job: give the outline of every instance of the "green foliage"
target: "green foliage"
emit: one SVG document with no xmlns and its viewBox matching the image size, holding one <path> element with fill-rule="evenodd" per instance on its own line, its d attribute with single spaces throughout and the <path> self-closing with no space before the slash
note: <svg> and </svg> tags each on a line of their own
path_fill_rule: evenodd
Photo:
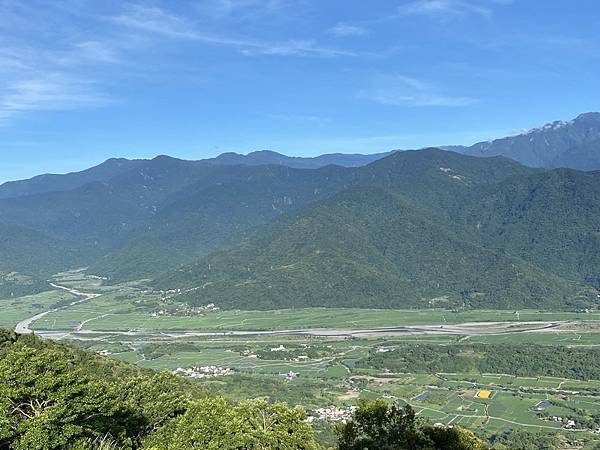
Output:
<svg viewBox="0 0 600 450">
<path fill-rule="evenodd" d="M 506 308 L 538 307 L 543 308 L 580 306 L 574 297 L 578 293 L 590 304 L 596 296 L 591 290 L 586 294 L 583 285 L 546 272 L 529 262 L 472 243 L 463 231 L 450 229 L 434 217 L 414 207 L 406 197 L 376 188 L 357 188 L 338 195 L 331 199 L 285 217 L 259 230 L 234 248 L 213 254 L 192 265 L 181 268 L 156 281 L 157 286 L 192 289 L 175 299 L 200 304 L 215 303 L 222 308 L 269 309 L 315 306 L 379 308 L 396 308 L 436 306 L 455 307 Z"/>
<path fill-rule="evenodd" d="M 392 450 L 406 448 L 423 448 L 428 441 L 418 426 L 413 409 L 409 406 L 402 408 L 394 404 L 389 405 L 383 400 L 369 401 L 364 401 L 360 404 L 352 420 L 343 426 L 340 431 L 339 444 L 339 450 L 360 450 L 367 449 Z"/>
<path fill-rule="evenodd" d="M 132 366 L 58 344 L 43 342 L 31 335 L 19 336 L 9 330 L 0 330 L 0 448 L 19 450 L 50 450 L 67 448 L 74 450 L 140 448 L 144 440 L 147 448 L 166 449 L 251 449 L 312 450 L 318 448 L 312 429 L 305 421 L 306 415 L 302 410 L 264 401 L 245 401 L 234 405 L 219 397 L 208 397 L 201 385 L 168 374 L 142 371 Z"/>
<path fill-rule="evenodd" d="M 522 429 L 515 429 L 497 436 L 493 436 L 491 440 L 495 448 L 504 450 L 502 449 L 535 450 L 551 450 L 559 447 L 561 443 L 561 440 L 557 434 L 545 432 L 532 432 Z"/>
<path fill-rule="evenodd" d="M 79 264 L 85 260 L 83 249 L 76 245 L 68 242 L 50 238 L 38 232 L 23 227 L 0 224 L 0 298 L 15 297 L 40 292 L 48 288 L 48 283 L 44 281 L 48 276 L 71 264 Z"/>
<path fill-rule="evenodd" d="M 397 372 L 412 372 L 423 373 L 454 372 L 502 373 L 518 376 L 547 376 L 586 380 L 600 380 L 600 350 L 593 348 L 584 348 L 557 346 L 494 344 L 448 345 L 417 344 L 413 345 L 401 345 L 389 353 L 380 353 L 372 352 L 370 356 L 358 362 L 357 367 L 388 369 Z"/>
<path fill-rule="evenodd" d="M 59 352 L 51 351 L 42 351 L 26 346 L 21 346 L 15 351 L 9 352 L 0 362 L 0 441 L 18 450 L 51 449 L 60 448 L 79 440 L 108 432 L 111 428 L 119 434 L 124 432 L 120 429 L 115 430 L 111 424 L 119 408 L 110 395 L 110 387 L 105 383 L 90 380 L 79 370 L 72 368 Z"/>
<path fill-rule="evenodd" d="M 299 409 L 291 409 L 282 404 L 269 404 L 264 401 L 246 401 L 233 406 L 221 397 L 207 399 L 194 403 L 184 415 L 170 423 L 149 438 L 145 444 L 146 448 L 161 450 L 203 450 L 266 449 L 295 450 L 315 450 L 319 447 L 314 440 L 312 429 L 305 421 L 305 413 Z"/>
<path fill-rule="evenodd" d="M 395 404 L 388 404 L 384 400 L 361 401 L 351 421 L 339 428 L 339 450 L 393 450 L 410 449 L 417 450 L 421 449 L 460 450 L 484 450 L 488 447 L 472 433 L 459 427 L 431 426 L 425 422 L 416 419 L 414 410 L 408 405 L 402 408 Z"/>
<path fill-rule="evenodd" d="M 51 342 L 43 342 L 31 335 L 19 336 L 12 331 L 2 330 L 0 334 L 0 448 L 31 449 L 87 448 L 93 443 L 101 448 L 112 445 L 136 447 L 141 438 L 186 411 L 190 401 L 205 397 L 205 390 L 169 374 L 156 374 L 139 368 Z"/>
</svg>

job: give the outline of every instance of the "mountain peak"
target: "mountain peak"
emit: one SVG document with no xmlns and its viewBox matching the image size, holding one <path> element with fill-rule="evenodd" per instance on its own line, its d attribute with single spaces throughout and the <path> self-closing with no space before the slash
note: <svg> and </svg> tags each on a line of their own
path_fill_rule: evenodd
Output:
<svg viewBox="0 0 600 450">
<path fill-rule="evenodd" d="M 181 161 L 180 159 L 172 157 L 168 155 L 166 155 L 162 154 L 164 155 L 159 155 L 153 158 L 152 161 L 160 162 L 161 161 L 165 161 L 169 162 L 176 161 Z"/>
<path fill-rule="evenodd" d="M 532 167 L 556 167 L 556 163 L 569 166 L 568 158 L 564 159 L 571 149 L 587 145 L 600 139 L 600 112 L 589 112 L 580 115 L 569 121 L 560 120 L 548 123 L 520 134 L 491 141 L 480 142 L 464 150 L 464 154 L 476 156 L 504 156 L 515 160 Z M 593 144 L 587 156 L 581 154 L 577 167 L 589 170 L 597 169 L 597 144 Z"/>
<path fill-rule="evenodd" d="M 586 112 L 588 113 L 583 113 L 578 116 L 575 120 L 576 121 L 600 121 L 600 112 Z"/>
</svg>

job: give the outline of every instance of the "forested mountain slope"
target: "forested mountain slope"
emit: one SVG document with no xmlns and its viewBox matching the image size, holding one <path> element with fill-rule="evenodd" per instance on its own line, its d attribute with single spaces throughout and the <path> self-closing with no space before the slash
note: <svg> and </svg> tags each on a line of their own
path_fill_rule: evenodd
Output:
<svg viewBox="0 0 600 450">
<path fill-rule="evenodd" d="M 531 173 L 535 171 L 505 158 L 484 159 L 464 156 L 436 149 L 398 153 L 364 167 L 352 168 L 329 166 L 314 170 L 301 170 L 280 166 L 263 166 L 251 168 L 231 167 L 230 171 L 241 171 L 246 176 L 226 179 L 212 184 L 203 181 L 185 188 L 170 197 L 149 221 L 132 242 L 101 260 L 91 268 L 92 272 L 105 274 L 116 280 L 154 276 L 169 267 L 175 267 L 174 262 L 185 263 L 194 257 L 203 256 L 225 244 L 233 245 L 239 234 L 253 227 L 268 223 L 282 214 L 326 198 L 336 193 L 355 186 L 395 187 L 432 212 L 446 215 L 457 206 L 456 198 L 478 185 L 490 183 L 520 174 Z"/>
<path fill-rule="evenodd" d="M 582 283 L 573 282 L 544 271 L 532 264 L 499 250 L 494 251 L 470 243 L 469 235 L 442 223 L 434 216 L 424 213 L 400 195 L 377 188 L 355 188 L 301 211 L 284 217 L 258 230 L 234 248 L 213 254 L 192 265 L 179 269 L 155 281 L 158 287 L 191 289 L 178 298 L 197 304 L 215 303 L 225 308 L 268 309 L 314 306 L 399 308 L 403 307 L 458 306 L 495 308 L 550 307 L 580 307 L 587 301 L 593 301 L 593 291 L 585 288 Z"/>
<path fill-rule="evenodd" d="M 6 248 L 1 271 L 31 273 L 46 265 L 54 270 L 90 265 L 89 272 L 108 277 L 113 281 L 153 278 L 156 288 L 191 290 L 179 298 L 194 303 L 218 303 L 221 307 L 262 308 L 300 306 L 343 306 L 412 307 L 432 304 L 477 307 L 559 307 L 578 308 L 594 305 L 600 277 L 600 181 L 598 173 L 562 169 L 554 170 L 532 169 L 504 157 L 480 158 L 438 149 L 398 152 L 362 167 L 325 166 L 318 169 L 296 169 L 285 166 L 215 165 L 160 156 L 105 182 L 95 182 L 73 189 L 0 200 L 0 221 L 8 226 L 6 235 L 25 229 L 33 235 Z M 33 259 L 35 242 L 43 237 L 39 259 Z M 7 257 L 20 248 L 25 250 L 16 258 Z"/>
<path fill-rule="evenodd" d="M 597 174 L 568 170 L 532 171 L 507 160 L 475 159 L 437 150 L 397 154 L 360 169 L 353 176 L 353 188 L 256 229 L 231 249 L 214 253 L 194 264 L 180 268 L 157 279 L 156 287 L 189 290 L 179 298 L 199 304 L 216 303 L 225 307 L 256 308 L 331 306 L 416 307 L 437 304 L 500 308 L 547 307 L 578 308 L 596 304 L 599 272 L 600 184 Z"/>
</svg>

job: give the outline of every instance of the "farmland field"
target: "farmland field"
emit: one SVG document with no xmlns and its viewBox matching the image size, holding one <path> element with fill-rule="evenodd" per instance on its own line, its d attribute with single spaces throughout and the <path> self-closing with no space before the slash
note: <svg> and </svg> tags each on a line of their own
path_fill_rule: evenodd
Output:
<svg viewBox="0 0 600 450">
<path fill-rule="evenodd" d="M 547 433 L 557 433 L 584 446 L 598 440 L 594 425 L 600 418 L 600 379 L 577 379 L 536 374 L 529 376 L 484 372 L 472 367 L 462 370 L 429 372 L 423 371 L 396 372 L 385 367 L 368 366 L 369 358 L 391 355 L 394 349 L 429 346 L 466 349 L 467 354 L 478 345 L 493 346 L 538 345 L 542 348 L 570 348 L 585 351 L 600 348 L 600 313 L 523 311 L 371 310 L 318 308 L 275 311 L 237 311 L 203 310 L 181 313 L 176 309 L 164 315 L 158 313 L 165 308 L 160 295 L 137 283 L 105 287 L 100 280 L 87 278 L 79 272 L 58 275 L 54 281 L 63 286 L 101 295 L 77 304 L 70 304 L 76 296 L 58 289 L 33 296 L 1 300 L 0 326 L 14 327 L 17 322 L 43 311 L 54 310 L 30 325 L 40 335 L 72 342 L 80 346 L 156 370 L 210 366 L 232 369 L 232 375 L 198 379 L 210 390 L 233 398 L 264 397 L 304 406 L 309 411 L 329 405 L 352 405 L 362 398 L 384 397 L 390 401 L 411 404 L 417 412 L 435 422 L 464 425 L 486 438 L 516 427 Z M 282 330 L 327 330 L 329 334 L 307 335 L 282 332 Z M 382 327 L 404 327 L 382 334 L 369 332 Z M 539 412 L 534 406 L 548 400 L 549 406 Z M 576 426 L 566 429 L 566 418 L 574 418 Z"/>
</svg>

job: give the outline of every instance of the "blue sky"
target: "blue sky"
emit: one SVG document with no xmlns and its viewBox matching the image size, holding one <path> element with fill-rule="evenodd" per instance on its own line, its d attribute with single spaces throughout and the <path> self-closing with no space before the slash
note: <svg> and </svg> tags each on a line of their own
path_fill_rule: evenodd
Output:
<svg viewBox="0 0 600 450">
<path fill-rule="evenodd" d="M 600 27 L 600 3 L 596 0 L 407 0 L 176 0 L 0 0 L 0 181 L 27 177 L 39 173 L 79 170 L 114 156 L 151 157 L 161 153 L 195 160 L 228 151 L 247 152 L 264 148 L 295 155 L 313 155 L 330 152 L 375 152 L 398 148 L 416 148 L 430 145 L 467 144 L 513 133 L 557 119 L 570 119 L 582 112 L 600 110 Z"/>
</svg>

